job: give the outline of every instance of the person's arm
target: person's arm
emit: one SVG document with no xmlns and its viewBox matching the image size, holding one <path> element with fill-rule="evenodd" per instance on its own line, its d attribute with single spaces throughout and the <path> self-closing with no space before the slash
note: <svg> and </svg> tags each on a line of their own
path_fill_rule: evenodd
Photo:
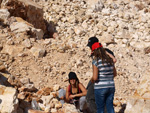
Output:
<svg viewBox="0 0 150 113">
<path fill-rule="evenodd" d="M 66 89 L 66 102 L 69 102 L 70 101 L 69 94 L 69 89 L 68 91 L 69 87 L 69 85 Z"/>
<path fill-rule="evenodd" d="M 110 56 L 115 64 L 117 62 L 117 60 L 113 55 L 106 51 L 106 54 L 109 55 L 109 58 Z"/>
<path fill-rule="evenodd" d="M 93 69 L 93 75 L 91 79 L 91 81 L 93 84 L 95 80 L 96 81 L 98 78 L 98 68 L 94 65 L 92 65 Z"/>
<path fill-rule="evenodd" d="M 114 77 L 118 76 L 117 75 L 117 72 L 115 67 L 115 65 L 113 69 Z"/>
<path fill-rule="evenodd" d="M 79 87 L 81 91 L 82 92 L 74 95 L 70 95 L 70 99 L 71 98 L 79 97 L 86 96 L 87 92 L 87 91 L 83 84 L 81 83 L 79 83 Z"/>
</svg>

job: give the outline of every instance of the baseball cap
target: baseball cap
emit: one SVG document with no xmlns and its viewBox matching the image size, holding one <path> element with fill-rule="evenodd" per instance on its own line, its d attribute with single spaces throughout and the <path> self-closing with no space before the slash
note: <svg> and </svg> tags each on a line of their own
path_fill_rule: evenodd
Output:
<svg viewBox="0 0 150 113">
<path fill-rule="evenodd" d="M 92 45 L 96 42 L 99 42 L 98 38 L 96 37 L 90 37 L 88 40 L 88 42 L 87 47 L 88 45 L 91 49 Z"/>
<path fill-rule="evenodd" d="M 70 72 L 68 76 L 69 76 L 69 80 L 74 79 L 78 80 L 76 79 L 78 79 L 76 75 L 76 73 L 72 72 Z"/>
</svg>

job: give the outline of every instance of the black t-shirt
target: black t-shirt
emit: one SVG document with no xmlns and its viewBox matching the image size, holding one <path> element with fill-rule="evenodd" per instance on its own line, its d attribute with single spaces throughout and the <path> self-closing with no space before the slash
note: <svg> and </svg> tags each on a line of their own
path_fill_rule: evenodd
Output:
<svg viewBox="0 0 150 113">
<path fill-rule="evenodd" d="M 111 54 L 115 57 L 114 53 L 109 49 L 107 48 L 105 48 L 106 51 Z"/>
</svg>

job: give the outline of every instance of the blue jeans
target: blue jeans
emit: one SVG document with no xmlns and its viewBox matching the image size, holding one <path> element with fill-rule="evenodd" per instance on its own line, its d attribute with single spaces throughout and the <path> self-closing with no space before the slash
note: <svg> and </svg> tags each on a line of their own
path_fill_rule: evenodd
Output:
<svg viewBox="0 0 150 113">
<path fill-rule="evenodd" d="M 114 111 L 113 102 L 115 90 L 115 88 L 104 88 L 100 89 L 94 89 L 95 97 L 96 104 L 97 108 L 97 113 L 104 113 L 104 108 L 106 104 L 107 113 L 116 113 Z"/>
</svg>

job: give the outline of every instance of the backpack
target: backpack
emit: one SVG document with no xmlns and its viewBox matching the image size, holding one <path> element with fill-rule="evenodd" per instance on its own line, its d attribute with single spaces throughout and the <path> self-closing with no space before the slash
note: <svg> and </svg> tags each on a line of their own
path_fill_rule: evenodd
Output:
<svg viewBox="0 0 150 113">
<path fill-rule="evenodd" d="M 94 85 L 90 80 L 89 82 L 86 89 L 87 89 L 87 93 L 86 97 L 87 103 L 88 108 L 91 113 L 97 113 L 97 110 L 95 100 L 94 89 Z"/>
</svg>

